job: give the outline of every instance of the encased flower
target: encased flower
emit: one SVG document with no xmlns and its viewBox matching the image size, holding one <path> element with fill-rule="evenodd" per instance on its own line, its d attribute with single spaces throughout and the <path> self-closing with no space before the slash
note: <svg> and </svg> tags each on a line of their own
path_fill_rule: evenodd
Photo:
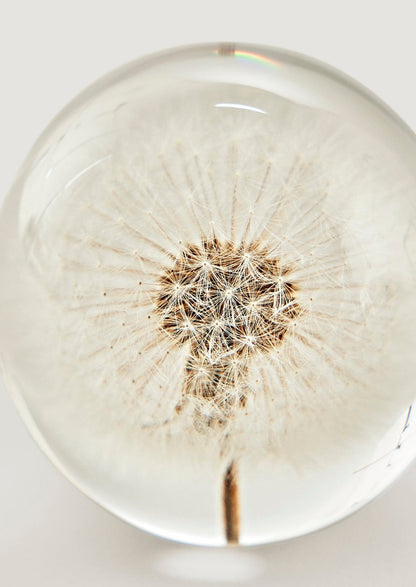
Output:
<svg viewBox="0 0 416 587">
<path fill-rule="evenodd" d="M 28 372 L 39 389 L 46 377 L 39 416 L 64 454 L 72 454 L 95 479 L 113 478 L 114 487 L 122 487 L 131 503 L 140 484 L 133 475 L 152 476 L 158 484 L 182 475 L 171 495 L 180 494 L 186 484 L 214 485 L 212 502 L 221 491 L 227 541 L 239 541 L 240 491 L 254 483 L 256 466 L 265 463 L 271 479 L 283 470 L 351 471 L 365 454 L 372 454 L 381 434 L 402 414 L 413 394 L 408 374 L 414 332 L 406 317 L 414 313 L 413 279 L 409 279 L 409 257 L 398 256 L 410 212 L 411 179 L 395 156 L 368 135 L 335 116 L 247 86 L 219 83 L 162 81 L 118 105 L 105 131 L 78 149 L 94 162 L 63 183 L 47 205 L 25 222 L 22 237 L 27 272 L 26 303 L 36 341 L 35 358 Z M 27 401 L 36 405 L 35 395 L 28 392 Z"/>
</svg>

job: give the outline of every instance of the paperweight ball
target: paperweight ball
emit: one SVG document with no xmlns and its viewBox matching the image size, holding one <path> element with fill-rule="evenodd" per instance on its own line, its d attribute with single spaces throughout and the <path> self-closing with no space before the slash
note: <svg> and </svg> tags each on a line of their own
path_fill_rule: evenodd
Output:
<svg viewBox="0 0 416 587">
<path fill-rule="evenodd" d="M 415 394 L 416 302 L 416 142 L 411 130 L 372 93 L 334 69 L 303 56 L 272 48 L 220 43 L 175 49 L 134 61 L 99 80 L 77 97 L 54 119 L 30 151 L 0 212 L 0 352 L 4 381 L 34 439 L 51 460 L 83 492 L 130 524 L 168 538 L 199 545 L 255 544 L 295 537 L 328 525 L 353 512 L 387 487 L 414 457 L 416 448 L 412 402 Z"/>
</svg>

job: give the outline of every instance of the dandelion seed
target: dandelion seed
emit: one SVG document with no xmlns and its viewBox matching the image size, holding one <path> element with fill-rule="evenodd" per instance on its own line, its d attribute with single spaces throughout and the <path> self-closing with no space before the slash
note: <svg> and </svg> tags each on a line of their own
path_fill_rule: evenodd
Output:
<svg viewBox="0 0 416 587">
<path fill-rule="evenodd" d="M 0 349 L 7 380 L 36 438 L 76 483 L 103 505 L 140 527 L 175 539 L 204 544 L 255 543 L 292 537 L 323 526 L 351 512 L 387 485 L 415 454 L 411 444 L 414 365 L 415 266 L 414 141 L 392 117 L 362 93 L 322 69 L 322 95 L 299 72 L 317 75 L 304 60 L 273 51 L 255 56 L 252 51 L 229 45 L 198 52 L 173 53 L 164 63 L 137 64 L 97 86 L 54 123 L 34 151 L 0 216 Z M 323 97 L 329 86 L 343 98 L 328 105 Z M 296 77 L 298 85 L 279 83 Z"/>
</svg>

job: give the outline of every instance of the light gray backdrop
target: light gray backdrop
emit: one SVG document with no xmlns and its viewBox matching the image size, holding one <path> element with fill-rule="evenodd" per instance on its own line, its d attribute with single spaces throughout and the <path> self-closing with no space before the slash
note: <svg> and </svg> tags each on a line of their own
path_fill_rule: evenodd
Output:
<svg viewBox="0 0 416 587">
<path fill-rule="evenodd" d="M 109 70 L 140 55 L 175 45 L 220 40 L 235 40 L 274 45 L 305 53 L 330 63 L 361 81 L 388 103 L 414 130 L 416 126 L 416 93 L 415 70 L 416 37 L 414 30 L 416 10 L 412 1 L 326 0 L 257 0 L 252 2 L 219 0 L 201 2 L 197 0 L 105 1 L 73 0 L 69 2 L 4 0 L 0 9 L 0 199 L 4 195 L 28 149 L 53 115 L 86 85 Z M 361 512 L 333 527 L 295 541 L 247 550 L 207 550 L 177 545 L 149 536 L 119 521 L 78 492 L 51 465 L 30 438 L 5 391 L 0 386 L 0 584 L 5 587 L 43 587 L 96 586 L 103 587 L 228 585 L 306 587 L 411 587 L 415 585 L 416 499 L 416 465 L 412 466 L 396 485 Z"/>
</svg>

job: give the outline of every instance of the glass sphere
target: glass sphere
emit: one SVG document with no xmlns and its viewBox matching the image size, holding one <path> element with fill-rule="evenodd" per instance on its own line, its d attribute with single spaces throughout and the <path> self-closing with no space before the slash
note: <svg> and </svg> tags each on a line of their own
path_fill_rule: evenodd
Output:
<svg viewBox="0 0 416 587">
<path fill-rule="evenodd" d="M 385 488 L 413 458 L 416 447 L 411 407 L 415 382 L 416 143 L 412 132 L 385 106 L 361 86 L 325 65 L 282 50 L 236 44 L 213 44 L 173 50 L 133 62 L 94 83 L 59 114 L 34 145 L 1 209 L 0 227 L 0 348 L 5 382 L 33 436 L 55 465 L 79 488 L 110 511 L 141 528 L 172 539 L 204 545 L 253 544 L 290 538 L 321 528 L 353 512 Z"/>
</svg>

